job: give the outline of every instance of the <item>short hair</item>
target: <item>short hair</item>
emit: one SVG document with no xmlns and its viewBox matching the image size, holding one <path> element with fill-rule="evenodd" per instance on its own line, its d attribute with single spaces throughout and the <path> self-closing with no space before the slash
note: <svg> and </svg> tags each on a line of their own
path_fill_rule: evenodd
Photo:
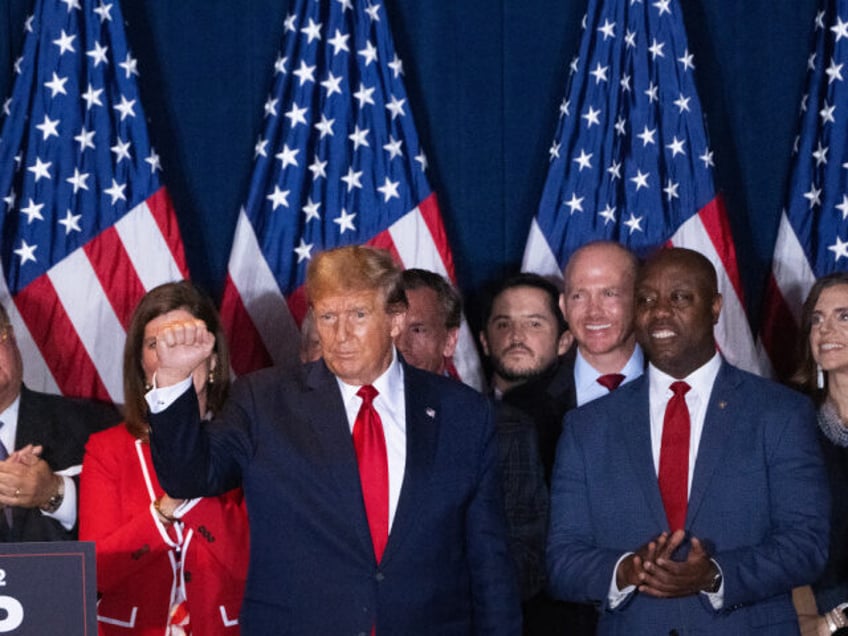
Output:
<svg viewBox="0 0 848 636">
<path fill-rule="evenodd" d="M 658 263 L 668 261 L 682 263 L 695 269 L 697 274 L 703 277 L 705 284 L 713 294 L 719 294 L 717 272 L 712 262 L 700 252 L 692 249 L 680 247 L 662 247 L 650 254 L 640 269 L 637 279 L 642 280 L 645 272 Z"/>
<path fill-rule="evenodd" d="M 0 322 L 4 325 L 11 325 L 11 320 L 8 312 L 5 306 L 0 302 Z"/>
<path fill-rule="evenodd" d="M 483 305 L 482 323 L 484 331 L 491 317 L 494 304 L 498 297 L 507 290 L 522 287 L 528 287 L 538 289 L 546 294 L 550 310 L 557 319 L 558 335 L 564 333 L 568 328 L 567 322 L 559 306 L 560 290 L 550 279 L 535 273 L 522 272 L 508 277 L 494 286 L 486 298 Z"/>
<path fill-rule="evenodd" d="M 445 318 L 445 325 L 447 329 L 458 329 L 461 323 L 462 307 L 462 299 L 457 289 L 444 277 L 434 272 L 418 268 L 405 269 L 401 274 L 401 283 L 405 291 L 427 288 L 435 292 Z"/>
<path fill-rule="evenodd" d="M 137 438 L 146 439 L 148 434 L 147 417 L 147 404 L 145 398 L 145 376 L 142 364 L 142 356 L 145 328 L 149 322 L 159 316 L 178 309 L 184 309 L 194 317 L 203 321 L 208 329 L 215 337 L 214 353 L 218 356 L 214 372 L 214 381 L 207 385 L 207 406 L 210 413 L 218 412 L 223 405 L 229 389 L 229 369 L 230 365 L 228 345 L 218 313 L 210 298 L 187 280 L 163 284 L 147 292 L 137 305 L 128 328 L 123 357 L 123 378 L 125 405 L 125 419 L 128 430 Z"/>
<path fill-rule="evenodd" d="M 606 247 L 619 252 L 629 260 L 629 267 L 633 282 L 635 281 L 639 270 L 639 260 L 635 253 L 623 245 L 615 241 L 607 240 L 595 240 L 587 243 L 581 246 L 572 253 L 565 266 L 563 272 L 563 285 L 567 291 L 569 276 L 571 271 L 578 256 L 588 250 L 601 247 Z"/>
<path fill-rule="evenodd" d="M 798 362 L 797 370 L 790 379 L 790 383 L 796 386 L 813 398 L 816 404 L 821 404 L 826 396 L 826 387 L 819 388 L 817 382 L 817 366 L 809 344 L 809 337 L 812 327 L 812 316 L 822 292 L 826 289 L 842 285 L 848 285 L 848 272 L 834 272 L 818 279 L 812 286 L 802 307 L 800 325 L 802 337 L 798 339 L 796 358 Z"/>
<path fill-rule="evenodd" d="M 381 292 L 384 296 L 386 312 L 406 311 L 407 301 L 401 282 L 401 271 L 388 251 L 368 246 L 350 245 L 318 253 L 310 262 L 307 269 L 305 286 L 310 305 L 320 298 L 331 294 L 375 290 Z"/>
</svg>

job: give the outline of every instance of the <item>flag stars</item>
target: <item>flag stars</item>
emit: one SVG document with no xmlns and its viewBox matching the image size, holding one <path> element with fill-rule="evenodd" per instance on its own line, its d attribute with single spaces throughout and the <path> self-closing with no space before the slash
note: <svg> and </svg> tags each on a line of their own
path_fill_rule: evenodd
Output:
<svg viewBox="0 0 848 636">
<path fill-rule="evenodd" d="M 842 213 L 843 221 L 848 219 L 848 195 L 843 194 L 842 202 L 834 207 Z"/>
<path fill-rule="evenodd" d="M 104 193 L 109 195 L 111 198 L 111 204 L 115 205 L 118 200 L 126 201 L 126 196 L 124 192 L 126 188 L 126 184 L 119 184 L 113 177 L 111 187 L 104 190 Z"/>
<path fill-rule="evenodd" d="M 318 179 L 322 177 L 326 178 L 326 171 L 327 161 L 322 161 L 316 156 L 312 164 L 309 165 L 308 168 L 312 173 L 312 177 L 313 181 L 317 181 Z"/>
<path fill-rule="evenodd" d="M 823 30 L 825 27 L 824 21 L 825 11 L 821 9 L 817 14 L 815 20 L 815 30 Z"/>
<path fill-rule="evenodd" d="M 608 203 L 603 210 L 598 211 L 599 216 L 604 219 L 604 225 L 615 222 L 616 218 L 615 216 L 616 208 L 612 206 Z"/>
<path fill-rule="evenodd" d="M 333 48 L 333 56 L 337 55 L 343 51 L 349 53 L 350 51 L 348 44 L 349 36 L 348 34 L 344 34 L 337 28 L 333 37 L 328 40 L 328 42 Z"/>
<path fill-rule="evenodd" d="M 282 151 L 274 156 L 281 161 L 281 169 L 283 170 L 289 165 L 297 167 L 299 165 L 296 157 L 299 152 L 299 149 L 292 149 L 286 144 L 284 144 Z"/>
<path fill-rule="evenodd" d="M 592 70 L 589 74 L 595 77 L 596 85 L 602 81 L 604 82 L 608 81 L 607 74 L 609 67 L 607 66 L 602 66 L 600 62 L 598 62 L 594 70 Z"/>
<path fill-rule="evenodd" d="M 335 119 L 329 119 L 322 113 L 320 122 L 314 124 L 314 128 L 320 132 L 319 138 L 322 139 L 327 135 L 332 136 L 334 135 L 333 130 L 333 124 L 335 123 Z"/>
<path fill-rule="evenodd" d="M 14 207 L 16 200 L 16 194 L 13 188 L 7 196 L 2 199 L 6 204 L 7 211 L 12 209 Z"/>
<path fill-rule="evenodd" d="M 78 142 L 80 146 L 80 153 L 84 152 L 88 148 L 95 149 L 95 145 L 93 139 L 95 135 L 95 131 L 88 131 L 84 126 L 78 135 L 74 137 L 74 140 Z"/>
<path fill-rule="evenodd" d="M 327 92 L 327 99 L 335 93 L 342 94 L 340 86 L 343 76 L 336 76 L 330 71 L 326 80 L 320 82 L 321 86 L 325 88 Z"/>
<path fill-rule="evenodd" d="M 367 104 L 375 105 L 375 102 L 373 96 L 375 89 L 374 87 L 367 87 L 362 83 L 360 83 L 358 91 L 354 93 L 354 97 L 359 101 L 359 108 L 362 109 Z"/>
<path fill-rule="evenodd" d="M 23 238 L 21 241 L 21 247 L 15 250 L 13 252 L 21 258 L 20 266 L 22 266 L 29 261 L 38 262 L 34 255 L 35 250 L 37 249 L 37 245 L 29 245 Z"/>
<path fill-rule="evenodd" d="M 816 53 L 814 52 L 809 55 L 807 63 L 807 70 L 815 70 L 815 65 Z"/>
<path fill-rule="evenodd" d="M 647 125 L 645 125 L 642 133 L 636 135 L 643 143 L 643 147 L 645 147 L 649 144 L 656 144 L 654 137 L 658 129 L 649 129 Z"/>
<path fill-rule="evenodd" d="M 65 52 L 75 53 L 76 51 L 72 45 L 77 35 L 68 35 L 63 28 L 61 31 L 60 37 L 52 42 L 59 47 L 59 54 L 60 58 Z"/>
<path fill-rule="evenodd" d="M 113 4 L 106 4 L 102 2 L 93 11 L 98 15 L 102 24 L 106 21 L 112 21 L 111 12 L 110 14 Z"/>
<path fill-rule="evenodd" d="M 837 261 L 842 257 L 848 258 L 848 241 L 843 242 L 837 235 L 835 244 L 828 247 L 828 250 L 832 251 L 835 255 L 834 260 Z"/>
<path fill-rule="evenodd" d="M 383 145 L 383 149 L 389 153 L 389 161 L 397 157 L 403 157 L 403 152 L 401 147 L 404 140 L 395 140 L 390 134 L 388 143 Z"/>
<path fill-rule="evenodd" d="M 94 106 L 104 106 L 99 96 L 103 93 L 103 89 L 94 89 L 92 85 L 89 82 L 86 92 L 82 94 L 81 98 L 86 102 L 86 109 L 89 110 Z"/>
<path fill-rule="evenodd" d="M 380 8 L 380 4 L 368 4 L 365 10 L 372 22 L 379 22 L 379 17 L 378 13 Z"/>
<path fill-rule="evenodd" d="M 834 123 L 835 121 L 833 114 L 836 108 L 836 105 L 829 106 L 825 100 L 823 107 L 819 112 L 819 117 L 820 115 L 823 124 L 829 122 Z"/>
<path fill-rule="evenodd" d="M 672 143 L 665 145 L 672 153 L 672 157 L 675 157 L 679 154 L 686 155 L 684 148 L 685 140 L 680 140 L 674 135 Z"/>
<path fill-rule="evenodd" d="M 355 126 L 354 132 L 347 137 L 353 142 L 354 146 L 354 152 L 358 150 L 360 146 L 370 147 L 366 137 L 370 130 L 371 129 L 360 129 L 357 123 Z"/>
<path fill-rule="evenodd" d="M 596 30 L 603 34 L 603 40 L 605 41 L 610 38 L 615 38 L 615 33 L 614 31 L 616 22 L 611 22 L 605 18 L 603 25 Z"/>
<path fill-rule="evenodd" d="M 51 137 L 58 137 L 59 133 L 58 129 L 59 123 L 59 119 L 51 119 L 46 115 L 44 115 L 44 121 L 36 126 L 41 132 L 43 136 L 42 141 L 46 141 Z"/>
<path fill-rule="evenodd" d="M 291 190 L 281 190 L 278 185 L 274 184 L 274 191 L 265 198 L 272 202 L 272 211 L 276 211 L 277 208 L 281 206 L 288 208 L 289 207 L 288 198 Z"/>
<path fill-rule="evenodd" d="M 297 256 L 297 262 L 299 263 L 305 260 L 311 260 L 311 251 L 315 244 L 307 244 L 303 238 L 301 237 L 299 245 L 293 250 Z"/>
<path fill-rule="evenodd" d="M 354 171 L 352 165 L 345 176 L 341 177 L 341 181 L 345 182 L 347 185 L 347 192 L 351 192 L 355 188 L 361 188 L 361 178 L 363 174 L 363 171 Z"/>
<path fill-rule="evenodd" d="M 682 57 L 676 59 L 682 64 L 684 73 L 688 70 L 694 70 L 695 67 L 694 62 L 694 55 L 686 48 Z"/>
<path fill-rule="evenodd" d="M 27 170 L 33 173 L 35 182 L 36 184 L 42 178 L 52 179 L 49 170 L 53 162 L 42 162 L 40 158 L 36 156 L 36 163 L 33 165 L 28 167 Z"/>
<path fill-rule="evenodd" d="M 79 0 L 61 0 L 61 2 L 67 5 L 67 12 L 70 13 L 72 9 L 77 9 L 77 10 L 81 9 L 79 2 Z"/>
<path fill-rule="evenodd" d="M 340 216 L 332 220 L 339 225 L 339 233 L 343 235 L 345 231 L 350 230 L 355 232 L 356 229 L 353 223 L 354 218 L 356 217 L 356 213 L 349 213 L 343 208 Z"/>
<path fill-rule="evenodd" d="M 666 186 L 663 191 L 666 195 L 669 202 L 676 198 L 679 198 L 678 190 L 679 186 L 679 183 L 674 182 L 670 179 L 669 179 Z"/>
<path fill-rule="evenodd" d="M 393 77 L 396 79 L 405 74 L 404 72 L 402 60 L 398 57 L 397 53 L 395 53 L 392 61 L 387 64 L 393 73 Z"/>
<path fill-rule="evenodd" d="M 592 168 L 590 159 L 591 160 L 593 153 L 586 153 L 584 149 L 581 149 L 579 156 L 572 160 L 577 163 L 579 167 L 579 173 L 585 168 Z"/>
<path fill-rule="evenodd" d="M 321 205 L 321 201 L 315 202 L 312 201 L 311 197 L 309 197 L 306 205 L 302 206 L 302 211 L 306 216 L 305 222 L 309 222 L 311 220 L 320 220 L 319 209 Z"/>
<path fill-rule="evenodd" d="M 35 220 L 45 220 L 41 213 L 44 204 L 36 204 L 31 197 L 28 201 L 28 205 L 21 209 L 21 213 L 27 216 L 27 225 L 31 224 Z"/>
<path fill-rule="evenodd" d="M 844 65 L 842 63 L 837 65 L 834 59 L 831 57 L 831 63 L 825 71 L 828 77 L 828 84 L 831 84 L 834 80 L 843 81 L 841 70 Z"/>
<path fill-rule="evenodd" d="M 384 203 L 388 203 L 391 198 L 399 198 L 398 188 L 400 184 L 400 181 L 392 182 L 387 175 L 385 179 L 384 185 L 377 188 L 377 190 L 383 194 L 384 198 Z"/>
<path fill-rule="evenodd" d="M 269 141 L 260 137 L 257 142 L 254 148 L 254 159 L 260 156 L 267 158 L 267 148 Z"/>
<path fill-rule="evenodd" d="M 576 193 L 572 193 L 570 200 L 563 203 L 570 208 L 570 214 L 573 214 L 578 211 L 582 212 L 583 210 L 582 203 L 585 197 L 577 197 Z"/>
<path fill-rule="evenodd" d="M 642 216 L 636 217 L 631 211 L 629 218 L 622 223 L 629 228 L 631 236 L 635 231 L 644 231 L 641 226 L 641 222 L 644 217 Z"/>
<path fill-rule="evenodd" d="M 820 197 L 823 189 L 816 188 L 814 182 L 811 186 L 809 191 L 803 194 L 803 197 L 809 201 L 809 209 L 811 209 L 815 206 L 820 206 L 821 202 Z"/>
<path fill-rule="evenodd" d="M 623 92 L 631 92 L 631 76 L 626 73 L 622 73 L 622 77 L 619 81 L 620 87 Z"/>
<path fill-rule="evenodd" d="M 115 105 L 113 108 L 121 113 L 120 120 L 124 121 L 126 117 L 135 117 L 134 107 L 136 100 L 129 100 L 122 94 L 120 103 Z"/>
<path fill-rule="evenodd" d="M 636 188 L 636 193 L 642 188 L 649 188 L 647 180 L 650 175 L 649 173 L 643 173 L 637 169 L 637 173 L 635 177 L 630 178 L 630 181 L 634 183 Z"/>
<path fill-rule="evenodd" d="M 299 79 L 299 86 L 303 86 L 306 82 L 310 82 L 314 83 L 314 74 L 316 67 L 308 65 L 305 60 L 301 59 L 299 68 L 292 73 Z"/>
<path fill-rule="evenodd" d="M 614 126 L 617 135 L 623 136 L 626 135 L 626 122 L 625 117 L 619 116 Z"/>
<path fill-rule="evenodd" d="M 158 171 L 162 170 L 159 156 L 152 147 L 150 153 L 144 160 L 150 167 L 151 174 L 154 174 Z"/>
<path fill-rule="evenodd" d="M 840 41 L 842 37 L 848 38 L 848 22 L 843 21 L 842 18 L 837 16 L 837 24 L 831 27 L 831 31 L 836 35 L 836 42 Z"/>
<path fill-rule="evenodd" d="M 586 126 L 589 130 L 593 124 L 599 125 L 599 116 L 601 113 L 601 109 L 595 110 L 590 106 L 587 112 L 580 117 L 586 120 Z"/>
<path fill-rule="evenodd" d="M 370 41 L 366 41 L 365 48 L 358 51 L 358 54 L 364 58 L 366 68 L 373 62 L 376 62 L 377 58 L 377 49 Z"/>
<path fill-rule="evenodd" d="M 704 163 L 704 167 L 707 168 L 715 167 L 714 158 L 714 153 L 708 149 L 706 149 L 703 154 L 698 157 Z"/>
<path fill-rule="evenodd" d="M 550 156 L 549 161 L 553 161 L 556 159 L 560 158 L 560 154 L 561 144 L 555 140 L 554 140 L 549 150 L 549 154 Z"/>
<path fill-rule="evenodd" d="M 295 129 L 299 123 L 305 125 L 307 124 L 305 116 L 307 109 L 306 107 L 300 108 L 294 101 L 290 110 L 285 113 L 285 117 L 289 118 L 291 122 L 291 128 Z"/>
<path fill-rule="evenodd" d="M 424 152 L 422 150 L 419 154 L 414 157 L 414 160 L 419 163 L 422 172 L 426 172 L 429 166 L 427 158 Z"/>
<path fill-rule="evenodd" d="M 816 161 L 816 165 L 818 166 L 823 164 L 827 164 L 827 157 L 828 147 L 823 147 L 820 140 L 816 150 L 812 154 Z"/>
<path fill-rule="evenodd" d="M 628 29 L 625 35 L 625 42 L 626 48 L 635 48 L 636 44 L 636 32 Z"/>
<path fill-rule="evenodd" d="M 98 42 L 94 42 L 94 48 L 86 52 L 87 56 L 91 57 L 94 68 L 97 68 L 101 63 L 108 66 L 108 61 L 107 57 L 108 47 L 102 45 Z"/>
<path fill-rule="evenodd" d="M 91 173 L 81 173 L 78 168 L 75 167 L 73 176 L 66 179 L 66 182 L 70 183 L 73 187 L 73 193 L 76 194 L 81 189 L 88 190 L 87 180 Z"/>
<path fill-rule="evenodd" d="M 405 116 L 404 106 L 406 99 L 399 99 L 394 95 L 392 95 L 391 100 L 386 104 L 386 108 L 391 114 L 391 119 L 394 120 L 398 116 Z"/>
<path fill-rule="evenodd" d="M 644 91 L 644 94 L 648 96 L 649 100 L 649 104 L 658 101 L 658 87 L 651 81 L 648 89 Z"/>
<path fill-rule="evenodd" d="M 274 75 L 283 74 L 283 75 L 287 74 L 287 68 L 288 58 L 278 53 L 277 57 L 274 64 Z"/>
<path fill-rule="evenodd" d="M 57 220 L 59 224 L 65 227 L 65 236 L 69 235 L 72 231 L 77 232 L 81 232 L 81 228 L 79 224 L 82 214 L 74 215 L 69 208 L 64 218 Z"/>
<path fill-rule="evenodd" d="M 307 36 L 307 44 L 311 44 L 315 40 L 321 40 L 321 31 L 322 23 L 317 23 L 311 18 L 309 18 L 309 22 L 307 26 L 301 29 L 301 33 Z"/>
<path fill-rule="evenodd" d="M 578 72 L 579 64 L 579 56 L 575 56 L 571 61 L 569 65 L 570 69 L 570 74 L 575 74 Z"/>
<path fill-rule="evenodd" d="M 67 76 L 60 78 L 54 71 L 52 74 L 52 78 L 49 82 L 45 82 L 43 85 L 51 91 L 51 97 L 54 98 L 59 94 L 67 95 L 67 92 L 65 88 L 65 84 L 68 80 Z"/>
<path fill-rule="evenodd" d="M 296 19 L 296 15 L 293 13 L 287 16 L 284 22 L 284 27 L 286 32 L 295 32 L 296 30 L 295 23 Z"/>
<path fill-rule="evenodd" d="M 622 163 L 620 162 L 613 161 L 611 165 L 607 168 L 607 172 L 609 173 L 612 180 L 621 179 L 621 171 Z"/>
<path fill-rule="evenodd" d="M 655 61 L 657 57 L 665 57 L 663 50 L 665 43 L 663 42 L 659 42 L 654 38 L 651 45 L 648 50 L 651 54 L 653 60 Z"/>
<path fill-rule="evenodd" d="M 119 138 L 116 139 L 116 144 L 109 149 L 115 154 L 115 161 L 117 165 L 123 160 L 131 161 L 132 160 L 130 152 L 131 142 L 126 140 L 126 142 Z"/>
<path fill-rule="evenodd" d="M 686 97 L 680 92 L 678 99 L 674 100 L 673 104 L 679 108 L 679 114 L 681 114 L 685 111 L 689 112 L 690 108 L 689 103 L 692 97 Z"/>
<path fill-rule="evenodd" d="M 659 0 L 652 5 L 659 10 L 658 16 L 662 16 L 665 12 L 671 15 L 671 11 L 669 7 L 670 0 Z"/>
<path fill-rule="evenodd" d="M 559 107 L 560 116 L 570 116 L 570 100 L 564 98 Z"/>
<path fill-rule="evenodd" d="M 278 114 L 276 108 L 279 100 L 274 98 L 270 98 L 265 102 L 264 107 L 264 113 L 265 117 L 270 116 L 274 117 Z"/>
<path fill-rule="evenodd" d="M 124 69 L 127 79 L 134 75 L 138 75 L 137 64 L 137 60 L 131 57 L 130 53 L 127 53 L 126 57 L 124 62 L 119 63 L 119 66 Z"/>
</svg>

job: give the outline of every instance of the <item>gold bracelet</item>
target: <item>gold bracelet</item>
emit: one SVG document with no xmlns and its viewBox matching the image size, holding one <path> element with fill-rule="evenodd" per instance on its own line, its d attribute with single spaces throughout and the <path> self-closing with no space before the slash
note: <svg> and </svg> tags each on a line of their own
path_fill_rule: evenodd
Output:
<svg viewBox="0 0 848 636">
<path fill-rule="evenodd" d="M 172 524 L 177 521 L 177 518 L 173 516 L 170 516 L 164 513 L 161 508 L 161 497 L 156 499 L 153 503 L 154 509 L 156 510 L 157 514 L 164 523 Z"/>
</svg>

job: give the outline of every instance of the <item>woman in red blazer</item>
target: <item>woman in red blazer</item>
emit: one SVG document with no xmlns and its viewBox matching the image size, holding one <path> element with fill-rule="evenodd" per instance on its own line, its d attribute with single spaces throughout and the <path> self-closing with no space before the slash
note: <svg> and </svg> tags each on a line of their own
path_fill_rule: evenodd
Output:
<svg viewBox="0 0 848 636">
<path fill-rule="evenodd" d="M 168 497 L 159 484 L 151 460 L 144 394 L 152 385 L 157 365 L 154 334 L 163 323 L 194 318 L 202 320 L 217 337 L 214 352 L 193 377 L 202 416 L 209 416 L 222 406 L 228 389 L 229 363 L 227 344 L 213 303 L 188 282 L 163 284 L 147 293 L 136 308 L 128 331 L 124 354 L 125 423 L 89 437 L 80 482 L 80 540 L 96 541 L 99 627 L 101 636 L 124 634 L 180 636 L 190 634 L 205 636 L 239 634 L 238 618 L 246 576 L 248 549 L 248 524 L 241 491 L 236 489 L 218 497 L 184 500 Z"/>
</svg>

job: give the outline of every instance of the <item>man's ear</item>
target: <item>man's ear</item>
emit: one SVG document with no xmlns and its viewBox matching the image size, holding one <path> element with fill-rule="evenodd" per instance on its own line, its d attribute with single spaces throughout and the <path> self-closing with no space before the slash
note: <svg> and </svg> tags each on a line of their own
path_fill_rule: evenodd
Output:
<svg viewBox="0 0 848 636">
<path fill-rule="evenodd" d="M 458 342 L 459 328 L 451 328 L 449 330 L 443 352 L 443 357 L 450 358 L 454 355 Z"/>
<path fill-rule="evenodd" d="M 723 304 L 723 298 L 720 293 L 716 293 L 713 299 L 711 308 L 713 317 L 713 324 L 717 324 Z"/>
<path fill-rule="evenodd" d="M 558 342 L 557 351 L 558 355 L 562 355 L 566 353 L 570 348 L 574 340 L 574 336 L 567 328 L 561 335 Z"/>
<path fill-rule="evenodd" d="M 407 314 L 406 311 L 393 311 L 389 314 L 390 322 L 390 333 L 392 340 L 395 340 L 402 332 L 404 328 Z"/>
<path fill-rule="evenodd" d="M 484 330 L 479 331 L 479 339 L 484 353 L 487 357 L 490 356 L 490 353 L 486 335 Z"/>
</svg>

